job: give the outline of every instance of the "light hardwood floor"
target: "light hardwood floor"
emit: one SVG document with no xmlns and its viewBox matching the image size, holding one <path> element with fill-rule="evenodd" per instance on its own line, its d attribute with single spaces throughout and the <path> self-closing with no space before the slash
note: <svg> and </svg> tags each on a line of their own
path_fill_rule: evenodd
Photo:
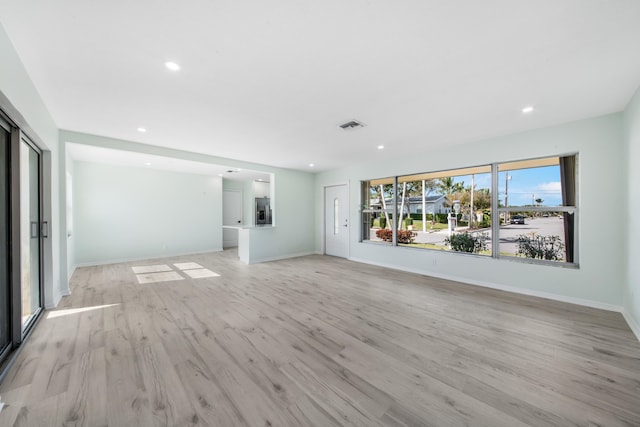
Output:
<svg viewBox="0 0 640 427">
<path fill-rule="evenodd" d="M 0 389 L 0 395 L 6 406 L 0 413 L 0 426 L 343 426 L 524 426 L 640 426 L 640 345 L 620 314 L 492 290 L 320 256 L 312 256 L 249 266 L 240 263 L 234 251 L 78 269 L 72 280 L 72 295 L 63 299 L 59 308 L 45 314 Z M 132 267 L 164 264 L 183 280 L 139 284 Z M 220 275 L 193 279 L 172 264 L 193 261 Z"/>
</svg>

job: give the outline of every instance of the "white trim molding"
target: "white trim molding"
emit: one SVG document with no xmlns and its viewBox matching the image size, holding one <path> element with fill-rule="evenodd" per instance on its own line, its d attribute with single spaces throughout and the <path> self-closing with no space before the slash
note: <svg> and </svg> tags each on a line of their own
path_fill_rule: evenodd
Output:
<svg viewBox="0 0 640 427">
<path fill-rule="evenodd" d="M 428 276 L 457 282 L 461 283 L 509 292 L 519 294 L 537 297 L 579 305 L 608 311 L 624 313 L 622 306 L 584 299 L 521 288 L 481 281 L 471 280 L 454 276 L 433 273 L 429 273 L 416 269 L 395 266 L 390 264 L 378 263 L 356 258 L 350 258 L 351 261 L 363 263 L 391 269 L 405 271 L 424 276 Z"/>
<path fill-rule="evenodd" d="M 635 335 L 638 340 L 640 341 L 640 326 L 635 320 L 631 314 L 625 309 L 623 308 L 621 312 L 625 320 L 629 326 L 631 330 Z"/>
</svg>

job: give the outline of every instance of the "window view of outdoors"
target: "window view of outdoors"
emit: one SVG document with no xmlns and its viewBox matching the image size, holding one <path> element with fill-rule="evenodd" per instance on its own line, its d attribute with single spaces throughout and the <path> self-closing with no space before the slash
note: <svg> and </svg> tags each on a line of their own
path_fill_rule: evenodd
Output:
<svg viewBox="0 0 640 427">
<path fill-rule="evenodd" d="M 493 165 L 497 171 L 498 182 L 492 186 L 492 165 L 417 174 L 362 182 L 363 208 L 362 240 L 381 244 L 469 253 L 488 256 L 524 258 L 546 261 L 574 262 L 575 182 L 575 156 L 527 160 Z M 492 206 L 491 188 L 497 188 L 497 206 Z M 498 224 L 492 224 L 492 209 L 497 211 Z M 492 235 L 499 236 L 498 242 L 493 244 Z"/>
<path fill-rule="evenodd" d="M 499 208 L 501 224 L 500 231 L 500 255 L 505 256 L 521 257 L 551 261 L 573 262 L 574 210 L 569 208 L 575 206 L 575 156 L 561 158 L 556 157 L 509 163 L 498 165 L 499 201 Z"/>
<path fill-rule="evenodd" d="M 398 177 L 397 197 L 395 201 L 398 220 L 397 237 L 398 245 L 440 250 L 452 250 L 477 253 L 487 255 L 491 255 L 491 165 Z M 393 225 L 389 225 L 394 216 L 393 185 L 393 178 L 386 182 L 387 188 L 384 200 L 380 196 L 380 186 L 369 185 L 369 207 L 371 212 L 369 240 L 392 242 Z"/>
<path fill-rule="evenodd" d="M 363 219 L 363 240 L 375 242 L 393 244 L 393 231 L 395 227 L 393 203 L 394 195 L 394 178 L 388 178 L 363 182 L 362 193 L 364 195 L 366 208 Z"/>
</svg>

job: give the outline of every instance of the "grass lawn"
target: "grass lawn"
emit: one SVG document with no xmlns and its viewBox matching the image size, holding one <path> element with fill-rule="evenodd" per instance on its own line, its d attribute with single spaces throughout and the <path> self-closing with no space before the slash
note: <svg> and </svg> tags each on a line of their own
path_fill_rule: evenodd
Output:
<svg viewBox="0 0 640 427">
<path fill-rule="evenodd" d="M 445 224 L 439 223 L 432 224 L 431 221 L 427 221 L 427 225 L 426 229 L 429 230 L 436 230 L 434 231 L 440 230 L 447 229 L 449 225 Z M 422 229 L 422 221 L 420 220 L 413 220 L 413 230 L 416 231 L 421 231 Z"/>
</svg>

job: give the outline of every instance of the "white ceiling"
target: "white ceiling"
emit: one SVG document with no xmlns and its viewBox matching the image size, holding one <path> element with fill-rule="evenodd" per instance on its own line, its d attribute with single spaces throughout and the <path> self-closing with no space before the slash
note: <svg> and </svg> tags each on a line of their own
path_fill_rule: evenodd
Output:
<svg viewBox="0 0 640 427">
<path fill-rule="evenodd" d="M 191 161 L 162 156 L 97 147 L 73 143 L 67 143 L 67 150 L 73 160 L 132 167 L 156 170 L 166 170 L 175 172 L 214 176 L 220 176 L 226 179 L 245 182 L 252 181 L 271 182 L 271 174 L 221 165 Z"/>
<path fill-rule="evenodd" d="M 455 144 L 620 111 L 640 84 L 640 1 L 636 0 L 469 0 L 453 1 L 431 0 L 277 0 L 191 0 L 187 2 L 148 0 L 87 1 L 83 0 L 0 0 L 0 18 L 59 128 L 306 171 L 311 161 L 319 171 L 352 163 L 425 152 L 446 144 Z M 368 126 L 354 131 L 343 131 L 338 125 L 355 118 Z M 183 69 L 173 73 L 162 65 L 169 60 L 179 63 Z M 523 116 L 521 108 L 533 104 L 535 112 Z M 144 135 L 135 130 L 141 125 L 149 130 Z"/>
</svg>

